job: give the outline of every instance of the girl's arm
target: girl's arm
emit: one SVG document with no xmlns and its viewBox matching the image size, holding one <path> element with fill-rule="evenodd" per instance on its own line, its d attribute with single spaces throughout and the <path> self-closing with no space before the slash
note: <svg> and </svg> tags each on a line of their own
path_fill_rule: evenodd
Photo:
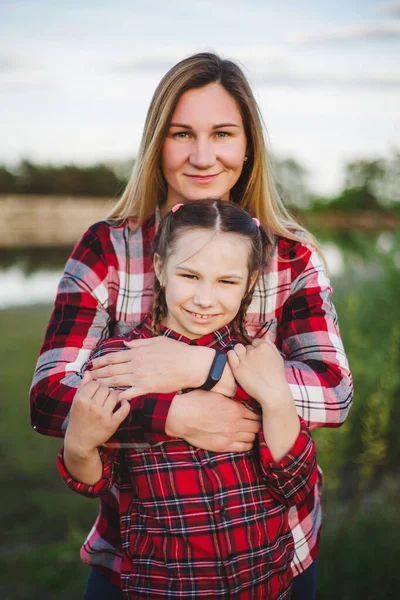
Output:
<svg viewBox="0 0 400 600">
<path fill-rule="evenodd" d="M 83 490 L 86 494 L 96 486 L 96 495 L 107 490 L 113 484 L 116 474 L 116 470 L 113 466 L 110 456 L 99 450 L 99 446 L 106 442 L 129 413 L 129 404 L 124 400 L 118 408 L 119 401 L 116 393 L 92 380 L 90 373 L 86 372 L 74 398 L 71 408 L 69 421 L 65 437 L 63 452 L 59 454 L 58 463 L 62 466 L 61 473 L 64 478 L 64 471 L 68 473 L 67 482 L 78 491 Z"/>
<path fill-rule="evenodd" d="M 269 341 L 255 340 L 252 345 L 245 347 L 239 343 L 228 355 L 229 363 L 236 378 L 246 392 L 259 402 L 262 409 L 263 429 L 260 439 L 260 458 L 262 471 L 272 493 L 280 501 L 289 506 L 302 503 L 316 484 L 317 476 L 315 446 L 308 429 L 303 420 L 298 416 L 291 392 L 286 380 L 283 360 L 273 343 Z"/>
</svg>

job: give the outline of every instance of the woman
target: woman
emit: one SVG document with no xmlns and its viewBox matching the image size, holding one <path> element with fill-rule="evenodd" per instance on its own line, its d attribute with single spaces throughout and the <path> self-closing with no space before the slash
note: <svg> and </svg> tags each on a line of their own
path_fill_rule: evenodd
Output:
<svg viewBox="0 0 400 600">
<path fill-rule="evenodd" d="M 205 52 L 181 61 L 166 74 L 152 98 L 135 167 L 123 196 L 109 216 L 109 222 L 98 223 L 89 229 L 75 248 L 64 272 L 36 369 L 31 392 L 32 426 L 42 434 L 62 436 L 67 425 L 70 406 L 81 379 L 80 370 L 95 346 L 108 337 L 128 332 L 152 306 L 154 275 L 151 265 L 151 247 L 160 217 L 183 198 L 196 199 L 219 197 L 237 202 L 254 217 L 258 218 L 275 238 L 275 248 L 267 271 L 260 279 L 246 318 L 247 329 L 252 337 L 270 337 L 287 358 L 286 373 L 299 414 L 310 427 L 339 426 L 346 418 L 352 399 L 352 384 L 331 298 L 331 289 L 313 238 L 291 219 L 278 197 L 270 176 L 260 114 L 249 84 L 236 64 Z M 248 451 L 260 425 L 245 407 L 211 391 L 175 395 L 175 390 L 200 387 L 207 380 L 213 357 L 209 349 L 188 346 L 166 338 L 130 342 L 130 351 L 102 357 L 95 361 L 93 374 L 104 385 L 130 387 L 121 397 L 128 398 L 152 392 L 162 393 L 158 402 L 144 402 L 141 411 L 130 413 L 130 426 L 121 431 L 120 443 L 150 441 L 159 432 L 179 437 L 200 448 L 215 451 Z M 99 517 L 82 550 L 82 559 L 93 567 L 86 598 L 101 598 L 93 588 L 100 579 L 102 591 L 108 582 L 119 584 L 120 551 L 117 527 L 118 491 L 114 490 L 103 498 Z M 321 517 L 317 486 L 307 500 L 290 515 L 295 544 L 293 599 L 315 597 L 315 564 Z"/>
<path fill-rule="evenodd" d="M 177 204 L 161 221 L 154 243 L 155 296 L 152 312 L 126 337 L 110 338 L 95 349 L 94 356 L 102 356 L 110 352 L 125 351 L 124 340 L 149 339 L 160 334 L 187 344 L 213 348 L 221 379 L 228 360 L 243 393 L 248 394 L 245 402 L 263 417 L 258 441 L 249 452 L 211 453 L 195 447 L 180 439 L 172 439 L 164 433 L 157 444 L 115 451 L 103 448 L 130 411 L 128 400 L 119 405 L 117 393 L 91 379 L 90 372 L 86 373 L 71 406 L 70 417 L 58 466 L 63 478 L 76 492 L 98 498 L 119 481 L 119 518 L 123 553 L 120 584 L 126 598 L 169 598 L 265 600 L 291 598 L 293 541 L 288 521 L 289 509 L 307 499 L 317 480 L 315 448 L 310 432 L 297 413 L 286 377 L 282 357 L 272 342 L 258 339 L 251 343 L 245 331 L 245 307 L 249 305 L 254 287 L 266 263 L 270 241 L 263 227 L 236 204 L 226 201 L 203 200 Z M 238 396 L 233 388 L 229 397 Z M 218 381 L 212 389 L 218 391 Z"/>
</svg>

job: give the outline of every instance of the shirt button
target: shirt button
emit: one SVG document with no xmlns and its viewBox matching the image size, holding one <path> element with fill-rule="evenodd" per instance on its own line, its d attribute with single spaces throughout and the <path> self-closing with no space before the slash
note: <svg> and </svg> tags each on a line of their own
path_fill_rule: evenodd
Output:
<svg viewBox="0 0 400 600">
<path fill-rule="evenodd" d="M 227 517 L 226 510 L 223 508 L 221 508 L 220 511 L 220 516 L 223 520 L 224 519 Z"/>
</svg>

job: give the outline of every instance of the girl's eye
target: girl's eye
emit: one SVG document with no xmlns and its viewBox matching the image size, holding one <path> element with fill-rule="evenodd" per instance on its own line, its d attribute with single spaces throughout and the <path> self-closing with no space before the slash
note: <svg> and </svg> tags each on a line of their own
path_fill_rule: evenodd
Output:
<svg viewBox="0 0 400 600">
<path fill-rule="evenodd" d="M 192 274 L 183 274 L 180 276 L 191 280 L 196 279 L 197 279 L 197 276 Z"/>
<path fill-rule="evenodd" d="M 233 285 L 237 284 L 237 282 L 236 281 L 228 280 L 221 280 L 220 282 L 224 284 Z"/>
<path fill-rule="evenodd" d="M 216 137 L 221 138 L 226 138 L 230 137 L 231 134 L 229 132 L 219 131 L 220 132 L 216 132 Z"/>
</svg>

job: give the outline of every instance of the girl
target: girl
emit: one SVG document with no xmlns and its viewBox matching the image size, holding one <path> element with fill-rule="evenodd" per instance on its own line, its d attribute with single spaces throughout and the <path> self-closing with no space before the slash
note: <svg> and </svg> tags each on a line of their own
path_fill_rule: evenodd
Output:
<svg viewBox="0 0 400 600">
<path fill-rule="evenodd" d="M 276 240 L 269 263 L 259 280 L 245 324 L 252 337 L 270 337 L 286 357 L 285 372 L 298 412 L 310 427 L 337 427 L 344 422 L 352 401 L 352 383 L 331 298 L 331 288 L 313 238 L 290 217 L 276 192 L 271 174 L 259 109 L 244 74 L 236 64 L 210 53 L 199 53 L 180 62 L 167 73 L 155 91 L 145 123 L 143 137 L 132 176 L 123 195 L 107 220 L 93 225 L 81 238 L 67 263 L 39 357 L 31 390 L 31 418 L 34 429 L 42 434 L 63 437 L 72 401 L 81 380 L 81 370 L 94 347 L 106 338 L 128 332 L 152 308 L 154 281 L 150 250 L 161 216 L 184 197 L 190 200 L 217 197 L 233 200 L 266 226 Z M 215 353 L 209 348 L 189 345 L 165 336 L 133 341 L 128 351 L 109 354 L 94 361 L 93 376 L 106 385 L 126 386 L 125 399 L 156 392 L 158 398 L 131 407 L 131 427 L 120 432 L 119 441 L 141 441 L 163 432 L 184 439 L 193 445 L 211 451 L 247 451 L 257 428 L 250 410 L 221 394 L 196 390 L 207 378 Z M 87 600 L 118 598 L 121 560 L 119 533 L 114 524 L 118 522 L 118 484 L 102 498 L 100 515 L 80 555 L 92 568 L 86 594 Z M 315 596 L 315 561 L 322 518 L 317 485 L 306 502 L 290 511 L 290 522 L 295 541 L 293 599 L 312 600 Z M 190 389 L 187 394 L 172 394 L 176 389 Z"/>
<path fill-rule="evenodd" d="M 316 482 L 315 448 L 305 423 L 298 417 L 279 353 L 271 342 L 258 340 L 246 348 L 240 342 L 249 342 L 244 323 L 244 317 L 266 255 L 267 237 L 259 222 L 235 205 L 225 201 L 202 201 L 176 205 L 161 223 L 154 245 L 154 268 L 156 276 L 156 291 L 152 314 L 128 335 L 129 339 L 144 339 L 161 334 L 188 344 L 211 347 L 215 355 L 211 376 L 202 387 L 216 387 L 224 374 L 227 351 L 231 369 L 239 385 L 243 387 L 250 405 L 257 401 L 262 411 L 263 425 L 255 448 L 243 453 L 213 453 L 198 449 L 184 441 L 161 434 L 153 445 L 139 444 L 133 449 L 110 453 L 97 447 L 106 442 L 130 412 L 125 399 L 117 410 L 118 394 L 93 381 L 86 373 L 73 402 L 63 452 L 59 456 L 59 469 L 66 482 L 79 492 L 94 496 L 104 493 L 120 479 L 120 526 L 124 552 L 121 571 L 121 586 L 126 598 L 201 598 L 276 599 L 290 598 L 293 541 L 288 522 L 288 508 L 306 499 Z M 96 352 L 95 356 L 123 348 L 123 338 L 106 341 Z M 231 397 L 239 391 L 232 389 Z"/>
</svg>

